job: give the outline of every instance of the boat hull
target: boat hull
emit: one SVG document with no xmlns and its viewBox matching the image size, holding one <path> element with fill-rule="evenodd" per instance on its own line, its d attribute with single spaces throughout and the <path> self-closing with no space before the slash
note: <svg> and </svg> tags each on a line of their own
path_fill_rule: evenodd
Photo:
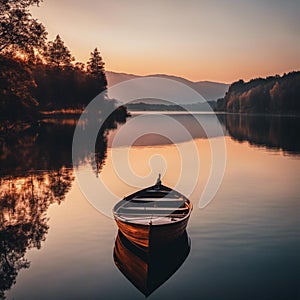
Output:
<svg viewBox="0 0 300 300">
<path fill-rule="evenodd" d="M 164 224 L 156 225 L 147 224 L 149 225 L 140 224 L 136 224 L 120 220 L 116 218 L 116 222 L 120 230 L 125 237 L 131 242 L 135 245 L 145 248 L 155 248 L 164 246 L 169 243 L 181 237 L 185 231 L 188 223 L 189 216 L 181 220 L 173 223 Z"/>
</svg>

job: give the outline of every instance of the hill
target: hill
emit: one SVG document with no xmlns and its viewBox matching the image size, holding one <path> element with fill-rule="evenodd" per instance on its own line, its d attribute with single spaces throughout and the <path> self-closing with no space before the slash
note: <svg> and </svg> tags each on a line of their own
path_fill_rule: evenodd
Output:
<svg viewBox="0 0 300 300">
<path fill-rule="evenodd" d="M 193 82 L 182 77 L 174 76 L 163 74 L 157 74 L 142 76 L 132 74 L 120 73 L 110 71 L 106 71 L 106 75 L 109 87 L 119 83 L 123 81 L 137 78 L 150 77 L 160 77 L 164 78 L 178 81 L 196 90 L 200 94 L 207 100 L 216 100 L 225 96 L 225 94 L 228 90 L 229 84 L 221 83 L 206 81 Z M 184 104 L 191 104 L 189 103 L 181 103 Z M 154 102 L 158 105 L 160 103 Z"/>
</svg>

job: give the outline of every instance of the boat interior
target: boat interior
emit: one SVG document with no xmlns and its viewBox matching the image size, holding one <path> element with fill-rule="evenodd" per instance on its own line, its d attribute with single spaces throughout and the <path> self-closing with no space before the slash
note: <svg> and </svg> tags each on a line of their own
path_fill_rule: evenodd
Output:
<svg viewBox="0 0 300 300">
<path fill-rule="evenodd" d="M 131 195 L 123 199 L 115 209 L 114 213 L 120 220 L 148 224 L 151 220 L 153 224 L 172 223 L 188 216 L 191 208 L 191 204 L 189 200 L 178 192 L 161 185 L 147 188 Z"/>
</svg>

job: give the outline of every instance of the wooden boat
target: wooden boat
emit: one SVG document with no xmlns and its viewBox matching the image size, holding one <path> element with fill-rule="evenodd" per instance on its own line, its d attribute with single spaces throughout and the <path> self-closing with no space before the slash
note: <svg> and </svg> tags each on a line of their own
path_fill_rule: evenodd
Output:
<svg viewBox="0 0 300 300">
<path fill-rule="evenodd" d="M 119 231 L 115 242 L 114 253 L 113 255 L 115 264 L 124 276 L 139 290 L 147 297 L 171 277 L 180 267 L 186 259 L 190 251 L 190 241 L 185 230 L 182 236 L 164 247 L 160 248 L 152 249 L 149 251 L 143 251 L 141 248 L 134 245 Z"/>
<path fill-rule="evenodd" d="M 192 209 L 192 203 L 185 196 L 174 190 L 161 184 L 160 175 L 156 184 L 141 190 L 126 197 L 115 205 L 113 209 L 113 214 L 119 229 L 126 238 L 136 245 L 144 248 L 153 247 L 159 247 L 169 243 L 182 235 L 186 229 L 187 225 Z"/>
</svg>

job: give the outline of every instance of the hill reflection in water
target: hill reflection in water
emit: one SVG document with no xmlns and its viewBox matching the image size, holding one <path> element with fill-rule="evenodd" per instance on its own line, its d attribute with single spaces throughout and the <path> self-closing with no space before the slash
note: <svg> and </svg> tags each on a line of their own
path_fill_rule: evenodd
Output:
<svg viewBox="0 0 300 300">
<path fill-rule="evenodd" d="M 134 146 L 138 146 L 142 147 L 152 145 L 166 145 L 174 143 L 183 143 L 193 139 L 204 139 L 219 138 L 221 133 L 218 121 L 220 122 L 225 135 L 229 136 L 236 141 L 241 142 L 248 141 L 251 145 L 259 147 L 264 147 L 270 150 L 281 151 L 288 155 L 295 155 L 300 154 L 300 141 L 298 137 L 300 129 L 300 118 L 288 116 L 256 115 L 218 113 L 217 115 L 206 113 L 194 113 L 196 114 L 178 112 L 177 114 L 165 112 L 163 113 L 183 125 L 188 130 L 189 134 L 184 136 L 170 128 L 170 136 L 172 136 L 172 140 L 161 135 L 149 132 L 149 128 L 154 129 L 155 132 L 160 132 L 160 128 L 166 126 L 167 119 L 163 119 L 159 113 L 155 114 L 146 112 L 141 121 L 134 122 L 134 119 L 141 116 L 136 112 L 126 125 L 125 134 L 118 136 L 118 139 L 112 144 L 113 139 L 118 132 L 117 130 L 111 132 L 107 147 L 124 147 L 129 146 L 128 141 L 132 140 L 131 136 L 137 136 L 137 132 L 146 132 L 135 141 Z M 205 128 L 209 128 L 209 132 L 205 133 Z"/>
</svg>

